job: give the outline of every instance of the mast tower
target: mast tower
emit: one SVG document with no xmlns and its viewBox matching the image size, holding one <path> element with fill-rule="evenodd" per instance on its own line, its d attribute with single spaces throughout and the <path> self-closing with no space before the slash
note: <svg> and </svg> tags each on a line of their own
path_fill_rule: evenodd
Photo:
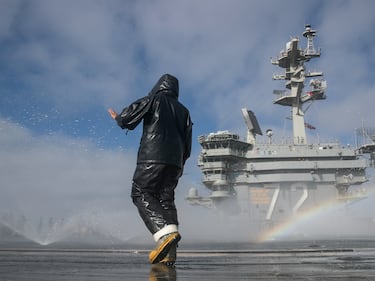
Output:
<svg viewBox="0 0 375 281">
<path fill-rule="evenodd" d="M 313 38 L 316 34 L 316 30 L 312 30 L 310 25 L 306 25 L 303 36 L 307 38 L 307 48 L 304 50 L 300 49 L 299 44 L 299 38 L 294 38 L 286 44 L 286 49 L 280 52 L 280 56 L 276 59 L 271 61 L 271 63 L 285 69 L 284 73 L 273 75 L 273 80 L 286 80 L 285 87 L 290 91 L 286 91 L 284 95 L 280 96 L 274 103 L 291 107 L 293 126 L 293 143 L 296 145 L 305 145 L 307 144 L 304 115 L 302 108 L 302 104 L 313 99 L 318 99 L 318 96 L 315 96 L 313 92 L 309 92 L 310 96 L 303 95 L 303 90 L 306 76 L 307 77 L 323 76 L 322 72 L 307 72 L 303 64 L 313 58 L 320 56 L 320 52 L 315 50 L 313 42 Z M 320 98 L 324 98 L 324 89 L 326 88 L 326 84 L 319 80 L 316 82 L 320 82 L 319 90 Z M 284 91 L 279 91 L 280 93 L 284 93 Z"/>
</svg>

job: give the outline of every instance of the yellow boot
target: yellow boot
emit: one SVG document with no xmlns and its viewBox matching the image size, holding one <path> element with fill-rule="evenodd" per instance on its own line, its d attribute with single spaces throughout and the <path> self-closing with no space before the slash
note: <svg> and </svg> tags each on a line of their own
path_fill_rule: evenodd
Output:
<svg viewBox="0 0 375 281">
<path fill-rule="evenodd" d="M 170 267 L 173 267 L 176 261 L 177 255 L 177 244 L 173 246 L 172 245 L 168 253 L 160 262 Z"/>
<path fill-rule="evenodd" d="M 165 258 L 168 254 L 171 248 L 176 246 L 178 242 L 181 238 L 180 234 L 177 232 L 173 232 L 162 237 L 158 240 L 156 248 L 150 252 L 149 257 L 150 263 L 154 264 L 159 262 Z"/>
</svg>

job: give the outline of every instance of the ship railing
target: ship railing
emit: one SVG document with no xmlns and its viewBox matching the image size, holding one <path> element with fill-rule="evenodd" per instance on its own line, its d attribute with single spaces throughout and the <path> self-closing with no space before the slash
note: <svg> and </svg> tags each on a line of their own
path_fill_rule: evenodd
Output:
<svg viewBox="0 0 375 281">
<path fill-rule="evenodd" d="M 332 159 L 328 160 L 323 158 L 323 159 L 316 158 L 308 159 L 299 159 L 296 157 L 295 159 L 281 158 L 276 158 L 272 161 L 260 162 L 262 161 L 254 162 L 249 162 L 247 165 L 247 170 L 251 172 L 284 171 L 288 171 L 292 170 L 306 172 L 314 172 L 320 170 L 333 170 L 352 171 L 352 174 L 356 174 L 357 171 L 362 172 L 363 168 L 367 166 L 367 163 L 365 159 L 352 159 L 343 161 L 336 159 Z"/>
<path fill-rule="evenodd" d="M 223 180 L 227 180 L 227 176 L 222 174 L 218 174 L 210 173 L 212 174 L 204 173 L 204 177 L 202 181 L 205 182 L 211 182 L 211 183 L 215 182 L 219 180 L 219 181 Z"/>
<path fill-rule="evenodd" d="M 269 138 L 265 139 L 257 138 L 257 140 L 254 148 L 263 146 L 284 147 L 287 145 L 294 146 L 293 138 L 292 136 L 288 136 L 274 137 L 273 135 L 271 144 Z M 319 138 L 312 138 L 314 136 L 310 136 L 311 142 L 304 146 L 308 146 L 312 149 L 318 147 L 337 147 L 341 146 L 340 141 L 336 139 L 328 140 L 323 140 Z"/>
<path fill-rule="evenodd" d="M 227 167 L 227 164 L 223 162 L 219 162 L 219 161 L 217 162 L 202 162 L 202 166 L 201 168 L 202 170 L 211 169 L 215 169 L 219 168 L 224 169 Z"/>
<path fill-rule="evenodd" d="M 248 151 L 245 157 L 254 157 L 255 155 L 260 156 L 265 156 L 269 157 L 273 155 L 277 155 L 281 156 L 286 157 L 292 153 L 292 155 L 301 155 L 306 154 L 307 157 L 323 155 L 325 156 L 330 155 L 333 157 L 344 157 L 348 156 L 351 157 L 364 155 L 358 150 L 356 150 L 350 147 L 344 147 L 339 144 L 335 143 L 328 145 L 310 144 L 304 145 L 282 144 L 274 144 L 258 144 L 254 146 L 254 149 Z"/>
<path fill-rule="evenodd" d="M 213 149 L 205 150 L 205 157 L 215 156 L 230 157 L 230 156 L 235 157 L 245 157 L 247 151 L 240 150 L 228 148 L 216 148 L 218 149 Z"/>
</svg>

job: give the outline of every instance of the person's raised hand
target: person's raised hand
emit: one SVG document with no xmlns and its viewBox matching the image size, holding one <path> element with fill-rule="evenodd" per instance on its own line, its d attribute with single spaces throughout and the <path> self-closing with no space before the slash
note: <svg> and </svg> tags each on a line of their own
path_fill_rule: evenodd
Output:
<svg viewBox="0 0 375 281">
<path fill-rule="evenodd" d="M 108 111 L 111 117 L 111 118 L 115 119 L 116 118 L 118 114 L 111 108 L 109 108 Z"/>
</svg>

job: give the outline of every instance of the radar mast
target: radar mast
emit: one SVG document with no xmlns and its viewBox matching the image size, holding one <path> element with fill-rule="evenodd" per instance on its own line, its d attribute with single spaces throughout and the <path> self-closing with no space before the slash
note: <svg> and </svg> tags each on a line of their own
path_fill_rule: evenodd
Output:
<svg viewBox="0 0 375 281">
<path fill-rule="evenodd" d="M 286 49 L 281 51 L 279 56 L 276 60 L 271 60 L 271 63 L 285 69 L 284 73 L 273 75 L 273 80 L 286 80 L 285 87 L 290 91 L 278 91 L 283 94 L 273 102 L 277 104 L 291 107 L 293 126 L 293 141 L 295 145 L 303 145 L 307 144 L 306 133 L 305 128 L 306 124 L 304 118 L 304 113 L 301 106 L 306 102 L 317 99 L 321 99 L 325 98 L 324 93 L 326 86 L 326 82 L 320 79 L 319 96 L 315 90 L 304 95 L 303 90 L 306 76 L 307 77 L 323 76 L 322 72 L 312 72 L 306 71 L 304 64 L 312 58 L 319 57 L 321 52 L 314 49 L 313 39 L 316 34 L 317 30 L 312 30 L 310 25 L 306 25 L 303 36 L 307 38 L 307 46 L 305 50 L 302 50 L 299 46 L 299 37 L 294 38 L 286 44 Z"/>
</svg>

